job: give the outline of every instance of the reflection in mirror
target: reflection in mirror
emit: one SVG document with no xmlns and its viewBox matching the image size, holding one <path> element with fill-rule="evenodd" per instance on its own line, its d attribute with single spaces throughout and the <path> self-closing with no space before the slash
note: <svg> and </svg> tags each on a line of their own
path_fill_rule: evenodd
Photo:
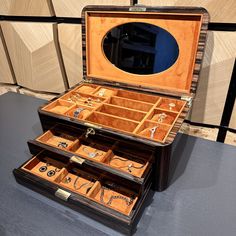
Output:
<svg viewBox="0 0 236 236">
<path fill-rule="evenodd" d="M 157 26 L 151 24 L 143 23 L 127 23 L 116 27 L 109 31 L 105 37 L 103 43 L 103 49 L 106 56 L 110 62 L 119 68 L 127 72 L 138 74 L 151 74 L 161 72 L 167 69 L 173 65 L 177 59 L 179 54 L 179 48 L 177 43 L 174 37 L 170 33 L 163 29 Z"/>
</svg>

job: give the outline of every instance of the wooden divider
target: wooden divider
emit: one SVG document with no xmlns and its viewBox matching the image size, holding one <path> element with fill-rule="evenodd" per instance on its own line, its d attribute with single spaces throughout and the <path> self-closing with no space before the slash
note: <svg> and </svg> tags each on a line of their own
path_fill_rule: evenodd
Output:
<svg viewBox="0 0 236 236">
<path fill-rule="evenodd" d="M 4 38 L 2 33 L 1 26 L 0 27 L 0 83 L 4 83 L 13 84 L 15 83 L 14 73 L 11 66 L 11 62 L 9 60 L 9 56 L 6 47 Z"/>
<path fill-rule="evenodd" d="M 75 24 L 59 24 L 58 27 L 58 34 L 59 42 L 61 50 L 67 76 L 69 85 L 71 87 L 78 83 L 82 80 L 83 75 L 82 56 L 82 42 L 81 29 L 81 25 Z"/>
<path fill-rule="evenodd" d="M 127 5 L 125 6 L 130 5 L 131 1 L 129 0 L 88 0 L 84 1 L 76 0 L 52 0 L 53 5 L 56 15 L 56 16 L 65 17 L 81 17 L 81 13 L 84 6 L 85 7 L 87 5 L 116 5 L 118 6 Z"/>
<path fill-rule="evenodd" d="M 236 32 L 226 32 L 214 31 L 216 32 L 209 31 L 204 59 L 197 92 L 195 100 L 193 104 L 193 108 L 189 118 L 191 121 L 201 123 L 220 125 L 220 123 L 224 107 L 226 97 L 233 68 L 235 58 L 236 54 Z"/>
<path fill-rule="evenodd" d="M 18 85 L 34 90 L 59 93 L 65 90 L 61 68 L 60 66 L 56 47 L 53 32 L 53 24 L 49 23 L 38 23 L 6 22 L 2 22 L 2 28 L 8 50 L 15 74 Z"/>
<path fill-rule="evenodd" d="M 0 7 L 0 15 L 6 15 L 25 16 L 52 16 L 53 12 L 51 8 L 50 7 L 50 1 L 48 0 L 1 0 Z"/>
<path fill-rule="evenodd" d="M 141 4 L 152 6 L 189 6 L 202 7 L 206 8 L 209 12 L 211 17 L 211 22 L 232 23 L 236 23 L 236 1 L 234 0 L 223 0 L 225 1 L 219 0 L 201 0 L 197 1 L 191 0 L 159 0 L 161 1 L 153 0 L 138 0 L 138 3 Z"/>
</svg>

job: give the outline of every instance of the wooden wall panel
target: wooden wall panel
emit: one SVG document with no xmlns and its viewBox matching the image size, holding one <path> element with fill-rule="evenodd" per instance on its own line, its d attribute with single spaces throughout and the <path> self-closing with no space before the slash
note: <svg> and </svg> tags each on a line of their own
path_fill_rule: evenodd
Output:
<svg viewBox="0 0 236 236">
<path fill-rule="evenodd" d="M 207 9 L 209 11 L 210 15 L 211 22 L 216 22 L 235 23 L 236 21 L 236 1 L 234 0 L 182 0 L 138 0 L 138 3 L 141 4 L 155 6 L 194 6 L 203 7 Z"/>
<path fill-rule="evenodd" d="M 56 14 L 56 16 L 65 17 L 81 17 L 81 12 L 84 6 L 89 5 L 130 5 L 130 0 L 87 0 L 83 1 L 77 0 L 52 0 L 54 9 Z"/>
<path fill-rule="evenodd" d="M 58 36 L 61 50 L 64 63 L 67 76 L 69 85 L 71 87 L 76 84 L 80 82 L 82 79 L 83 74 L 82 59 L 82 42 L 81 29 L 81 25 L 75 24 L 59 24 L 58 27 Z"/>
<path fill-rule="evenodd" d="M 52 10 L 50 7 L 50 0 L 0 0 L 0 15 L 9 15 L 28 16 L 49 16 L 53 15 Z"/>
<path fill-rule="evenodd" d="M 221 120 L 222 115 L 226 97 L 235 59 L 236 53 L 236 32 L 218 32 L 209 32 L 206 46 L 206 50 L 199 84 L 197 94 L 195 100 L 193 104 L 193 109 L 190 115 L 190 119 L 195 122 L 212 124 L 219 125 Z"/>
<path fill-rule="evenodd" d="M 54 41 L 53 30 L 53 25 L 50 23 L 37 23 L 3 22 L 2 27 L 3 32 L 11 60 L 16 78 L 18 84 L 27 88 L 34 90 L 50 92 L 62 92 L 65 88 Z"/>
<path fill-rule="evenodd" d="M 2 33 L 1 26 L 0 27 L 0 83 L 8 83 L 13 84 L 15 83 L 14 76 L 11 70 L 10 63 L 7 58 L 7 54 L 6 49 L 4 45 L 4 41 Z"/>
</svg>

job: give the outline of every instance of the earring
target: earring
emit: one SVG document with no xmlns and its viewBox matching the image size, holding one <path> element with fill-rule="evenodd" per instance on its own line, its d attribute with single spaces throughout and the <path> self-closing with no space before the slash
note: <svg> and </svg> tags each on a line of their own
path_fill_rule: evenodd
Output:
<svg viewBox="0 0 236 236">
<path fill-rule="evenodd" d="M 59 171 L 58 168 L 55 168 L 55 170 L 51 170 L 47 172 L 47 176 L 50 177 L 54 176 L 56 173 L 57 172 Z"/>
<path fill-rule="evenodd" d="M 47 163 L 46 164 L 45 166 L 41 166 L 39 169 L 40 172 L 44 172 L 48 169 L 46 168 L 51 164 Z"/>
</svg>

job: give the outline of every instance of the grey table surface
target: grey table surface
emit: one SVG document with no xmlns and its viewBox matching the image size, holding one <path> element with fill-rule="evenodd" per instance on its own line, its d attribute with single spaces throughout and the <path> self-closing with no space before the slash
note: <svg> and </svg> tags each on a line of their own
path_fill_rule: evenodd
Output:
<svg viewBox="0 0 236 236">
<path fill-rule="evenodd" d="M 157 235 L 162 236 L 174 235 L 178 236 L 193 235 L 236 236 L 236 147 L 204 140 L 186 135 L 179 134 L 175 142 L 173 152 L 173 158 L 181 160 L 175 164 L 175 170 L 171 179 L 172 185 L 165 191 L 160 193 L 156 192 L 146 207 L 139 222 L 135 235 Z M 18 167 L 31 156 L 26 143 L 28 139 L 34 138 L 42 132 L 36 108 L 45 101 L 39 99 L 13 93 L 8 93 L 0 96 L 0 204 L 0 236 L 17 235 L 41 236 L 66 235 L 119 235 L 119 233 L 83 215 L 53 201 L 16 183 L 12 172 L 14 168 Z"/>
</svg>

